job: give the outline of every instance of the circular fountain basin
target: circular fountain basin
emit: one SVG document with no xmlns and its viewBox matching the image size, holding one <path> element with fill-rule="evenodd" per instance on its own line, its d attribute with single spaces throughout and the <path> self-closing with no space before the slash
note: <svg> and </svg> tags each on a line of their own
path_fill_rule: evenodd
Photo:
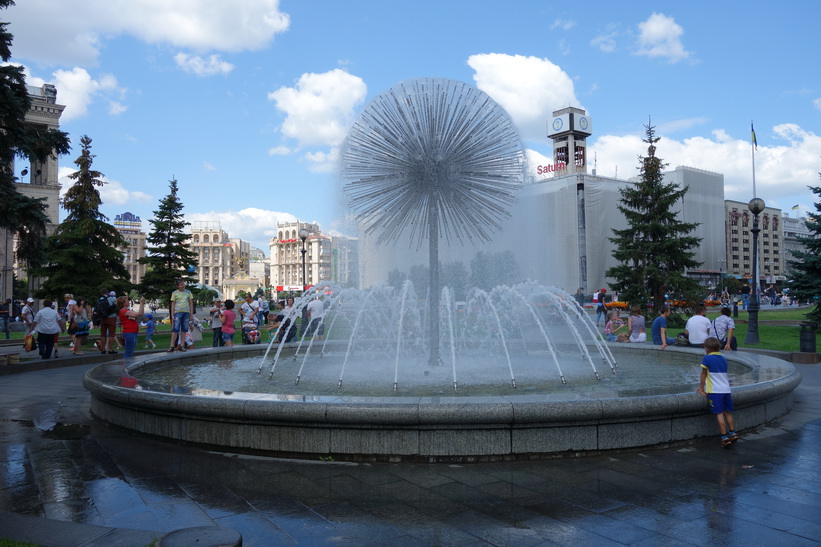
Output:
<svg viewBox="0 0 821 547">
<path fill-rule="evenodd" d="M 88 371 L 83 383 L 92 395 L 92 413 L 99 419 L 128 430 L 223 450 L 308 458 L 331 457 L 337 460 L 371 460 L 474 461 L 575 455 L 648 446 L 662 446 L 715 434 L 715 423 L 704 398 L 695 393 L 703 350 L 669 347 L 663 351 L 652 345 L 609 345 L 619 364 L 614 376 L 608 367 L 599 370 L 600 381 L 590 373 L 576 372 L 563 385 L 555 371 L 535 381 L 525 372 L 514 389 L 508 380 L 477 381 L 466 371 L 455 391 L 450 381 L 427 386 L 425 395 L 406 374 L 396 386 L 392 379 L 359 392 L 355 379 L 342 382 L 353 391 L 337 389 L 336 374 L 325 374 L 334 381 L 317 381 L 316 369 L 306 371 L 298 386 L 293 384 L 297 364 L 279 363 L 271 379 L 269 359 L 256 374 L 265 346 L 248 346 L 202 350 L 137 359 L 126 367 L 107 363 Z M 736 351 L 728 357 L 733 386 L 735 426 L 743 431 L 780 417 L 792 408 L 792 393 L 802 376 L 790 363 L 772 357 Z M 421 385 L 432 378 L 451 378 L 447 365 L 419 372 Z M 199 377 L 202 368 L 211 369 L 215 374 Z M 247 384 L 249 377 L 256 377 L 256 383 Z"/>
</svg>

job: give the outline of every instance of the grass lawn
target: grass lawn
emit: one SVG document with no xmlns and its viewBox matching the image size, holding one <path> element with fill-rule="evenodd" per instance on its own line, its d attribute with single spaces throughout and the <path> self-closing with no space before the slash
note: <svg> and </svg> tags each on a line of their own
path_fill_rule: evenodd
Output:
<svg viewBox="0 0 821 547">
<path fill-rule="evenodd" d="M 748 313 L 739 309 L 739 316 L 734 318 L 736 325 L 735 335 L 738 341 L 739 348 L 746 347 L 790 352 L 799 351 L 800 343 L 800 329 L 798 325 L 805 320 L 805 315 L 810 310 L 806 308 L 798 309 L 788 309 L 766 310 L 758 312 L 760 344 L 746 344 L 745 339 L 747 332 L 747 321 Z M 784 325 L 768 324 L 768 321 L 794 321 L 795 325 Z M 816 350 L 821 346 L 821 329 L 816 334 Z M 708 311 L 707 317 L 712 320 L 720 314 L 716 311 Z M 669 330 L 673 337 L 684 329 L 673 329 Z"/>
</svg>

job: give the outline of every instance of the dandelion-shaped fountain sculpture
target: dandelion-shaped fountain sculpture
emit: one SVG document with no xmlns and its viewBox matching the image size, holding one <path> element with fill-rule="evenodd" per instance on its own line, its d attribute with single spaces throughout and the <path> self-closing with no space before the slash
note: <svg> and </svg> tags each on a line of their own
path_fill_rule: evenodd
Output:
<svg viewBox="0 0 821 547">
<path fill-rule="evenodd" d="M 449 245 L 455 238 L 461 245 L 467 240 L 489 241 L 492 232 L 499 230 L 515 200 L 515 191 L 521 185 L 524 162 L 522 146 L 516 129 L 509 115 L 485 93 L 465 83 L 442 78 L 423 78 L 400 83 L 373 99 L 357 119 L 349 133 L 341 152 L 342 172 L 349 204 L 365 233 L 377 235 L 377 244 L 394 244 L 406 232 L 419 249 L 426 239 L 429 246 L 430 297 L 429 310 L 429 364 L 439 363 L 439 240 L 443 237 Z"/>
</svg>

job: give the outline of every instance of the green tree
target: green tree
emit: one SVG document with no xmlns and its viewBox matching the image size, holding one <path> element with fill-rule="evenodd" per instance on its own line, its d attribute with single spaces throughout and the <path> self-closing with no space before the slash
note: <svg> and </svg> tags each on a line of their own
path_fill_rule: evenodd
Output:
<svg viewBox="0 0 821 547">
<path fill-rule="evenodd" d="M 47 264 L 35 269 L 32 273 L 46 278 L 36 293 L 39 298 L 58 297 L 66 293 L 83 295 L 93 301 L 102 288 L 115 290 L 120 294 L 131 289 L 130 276 L 123 262 L 123 253 L 119 250 L 127 244 L 119 232 L 99 210 L 101 200 L 98 188 L 106 184 L 101 173 L 91 168 L 94 156 L 91 152 L 91 139 L 84 135 L 81 139 L 82 152 L 74 162 L 79 170 L 68 176 L 74 183 L 66 192 L 61 202 L 68 215 L 57 227 L 54 234 L 47 238 L 45 244 Z"/>
<path fill-rule="evenodd" d="M 190 269 L 197 261 L 197 254 L 188 248 L 190 236 L 185 230 L 189 223 L 184 220 L 182 213 L 183 205 L 178 196 L 178 186 L 177 179 L 169 181 L 170 193 L 161 200 L 158 211 L 154 211 L 154 218 L 149 221 L 153 228 L 147 236 L 147 256 L 138 261 L 147 265 L 145 274 L 140 285 L 141 292 L 149 299 L 155 299 L 167 305 L 177 279 L 184 279 L 188 284 L 194 281 L 190 276 Z"/>
<path fill-rule="evenodd" d="M 653 126 L 647 124 L 644 142 L 649 144 L 647 157 L 640 157 L 639 181 L 621 188 L 619 210 L 624 214 L 629 227 L 622 230 L 613 229 L 614 237 L 608 238 L 614 245 L 612 255 L 619 264 L 607 270 L 604 275 L 613 280 L 610 285 L 620 293 L 620 299 L 643 306 L 651 302 L 657 311 L 665 303 L 665 293 L 673 298 L 687 300 L 696 299 L 700 290 L 697 282 L 686 276 L 686 270 L 701 265 L 694 257 L 694 250 L 700 243 L 699 238 L 689 235 L 699 224 L 680 221 L 673 207 L 685 197 L 688 187 L 682 188 L 673 183 L 664 183 L 663 171 L 666 166 L 655 154 L 658 140 Z"/>
<path fill-rule="evenodd" d="M 487 253 L 479 251 L 471 261 L 470 284 L 474 287 L 487 291 L 491 290 L 497 286 L 502 285 L 509 285 L 518 280 L 519 280 L 519 269 L 512 252 L 508 251 L 493 253 Z"/>
<path fill-rule="evenodd" d="M 44 243 L 48 222 L 45 199 L 28 197 L 18 192 L 15 185 L 14 159 L 19 158 L 44 162 L 52 155 L 64 155 L 70 151 L 70 143 L 67 133 L 61 131 L 45 130 L 41 127 L 24 122 L 32 104 L 28 93 L 22 66 L 7 64 L 11 58 L 11 46 L 14 36 L 7 30 L 8 22 L 0 22 L 0 121 L 0 227 L 14 233 L 18 239 L 17 257 L 35 268 L 45 262 Z M 12 0 L 0 0 L 0 9 L 5 9 L 15 4 Z"/>
<path fill-rule="evenodd" d="M 821 322 L 821 201 L 814 203 L 816 212 L 808 214 L 808 220 L 804 223 L 813 236 L 805 237 L 799 237 L 798 241 L 803 244 L 803 250 L 790 251 L 795 259 L 790 261 L 790 265 L 794 272 L 791 287 L 791 296 L 797 297 L 802 300 L 815 301 L 816 304 L 812 311 L 807 314 L 807 318 L 812 322 L 817 323 Z M 814 194 L 821 196 L 821 187 L 808 186 Z"/>
<path fill-rule="evenodd" d="M 397 267 L 388 272 L 387 284 L 393 288 L 398 291 L 402 288 L 404 282 L 407 278 L 407 275 L 403 272 L 401 272 Z"/>
</svg>

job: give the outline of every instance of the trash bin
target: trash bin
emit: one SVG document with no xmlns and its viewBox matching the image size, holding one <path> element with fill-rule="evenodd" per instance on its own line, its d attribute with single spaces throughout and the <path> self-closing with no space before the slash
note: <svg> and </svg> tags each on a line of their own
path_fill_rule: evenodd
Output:
<svg viewBox="0 0 821 547">
<path fill-rule="evenodd" d="M 805 322 L 800 325 L 800 332 L 799 351 L 803 353 L 816 353 L 816 336 L 817 324 L 813 323 Z"/>
</svg>

